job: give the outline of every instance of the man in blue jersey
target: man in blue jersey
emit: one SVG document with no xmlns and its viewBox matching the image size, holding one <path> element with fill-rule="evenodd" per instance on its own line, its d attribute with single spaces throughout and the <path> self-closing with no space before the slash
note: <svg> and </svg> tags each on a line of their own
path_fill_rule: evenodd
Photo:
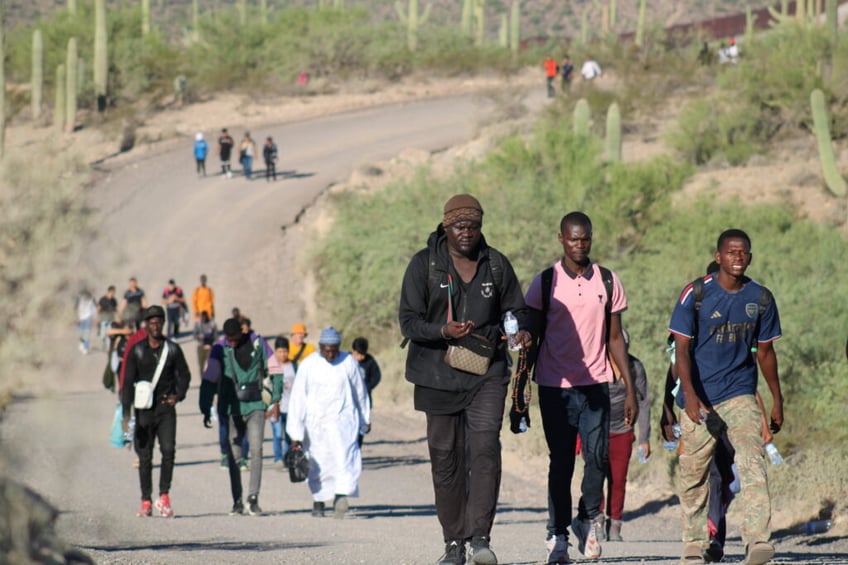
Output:
<svg viewBox="0 0 848 565">
<path fill-rule="evenodd" d="M 716 445 L 716 431 L 725 428 L 735 451 L 741 486 L 737 504 L 744 514 L 741 529 L 746 550 L 745 565 L 763 565 L 774 556 L 774 547 L 769 541 L 771 511 L 763 446 L 761 413 L 755 398 L 759 366 L 772 396 L 771 427 L 775 433 L 783 424 L 783 401 L 778 374 L 777 356 L 772 344 L 781 334 L 778 310 L 769 290 L 744 275 L 752 259 L 750 238 L 742 230 L 732 229 L 722 233 L 718 239 L 715 260 L 719 266 L 718 272 L 703 278 L 703 297 L 699 304 L 695 297 L 696 281 L 685 288 L 673 312 L 669 329 L 675 337 L 676 365 L 680 382 L 677 402 L 681 409 L 681 443 L 679 490 L 683 520 L 684 563 L 704 563 L 709 538 L 707 524 L 708 470 Z M 756 363 L 751 352 L 756 348 Z"/>
</svg>

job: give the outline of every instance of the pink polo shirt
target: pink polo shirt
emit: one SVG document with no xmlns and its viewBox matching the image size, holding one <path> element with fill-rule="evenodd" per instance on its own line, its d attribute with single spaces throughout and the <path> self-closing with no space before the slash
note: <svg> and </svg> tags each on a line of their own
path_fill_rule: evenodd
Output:
<svg viewBox="0 0 848 565">
<path fill-rule="evenodd" d="M 612 381 L 613 373 L 607 357 L 606 332 L 604 321 L 607 293 L 597 264 L 593 263 L 583 276 L 567 273 L 559 260 L 555 265 L 550 306 L 548 313 L 545 337 L 536 364 L 536 381 L 541 386 L 564 388 L 583 386 Z M 627 309 L 627 304 L 623 286 L 615 273 L 613 273 L 612 313 L 620 313 Z M 540 274 L 535 277 L 526 294 L 525 301 L 529 307 L 539 310 L 543 307 Z"/>
</svg>

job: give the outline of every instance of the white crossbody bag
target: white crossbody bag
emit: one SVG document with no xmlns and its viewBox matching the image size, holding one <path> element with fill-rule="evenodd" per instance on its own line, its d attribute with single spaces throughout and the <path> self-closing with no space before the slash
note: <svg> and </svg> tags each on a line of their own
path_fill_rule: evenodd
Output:
<svg viewBox="0 0 848 565">
<path fill-rule="evenodd" d="M 142 410 L 151 409 L 153 405 L 155 388 L 162 373 L 169 351 L 168 342 L 165 340 L 154 375 L 152 382 L 143 380 L 135 382 L 134 407 Z"/>
</svg>

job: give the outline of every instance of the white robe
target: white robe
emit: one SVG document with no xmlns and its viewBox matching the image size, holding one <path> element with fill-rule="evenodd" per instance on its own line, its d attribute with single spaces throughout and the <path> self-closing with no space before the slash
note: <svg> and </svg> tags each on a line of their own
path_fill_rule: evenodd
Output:
<svg viewBox="0 0 848 565">
<path fill-rule="evenodd" d="M 341 352 L 332 365 L 318 353 L 309 356 L 299 365 L 289 403 L 286 431 L 292 440 L 302 442 L 310 460 L 308 484 L 315 501 L 331 500 L 337 495 L 358 496 L 358 481 L 361 473 L 362 463 L 358 440 L 359 431 L 370 422 L 370 410 L 362 372 L 356 360 L 348 353 Z"/>
</svg>

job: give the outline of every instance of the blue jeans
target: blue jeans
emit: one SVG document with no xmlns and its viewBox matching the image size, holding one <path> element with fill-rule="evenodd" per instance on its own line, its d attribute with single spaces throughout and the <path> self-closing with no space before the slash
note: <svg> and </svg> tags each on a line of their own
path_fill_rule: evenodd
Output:
<svg viewBox="0 0 848 565">
<path fill-rule="evenodd" d="M 229 438 L 230 434 L 230 420 L 231 418 L 225 415 L 223 416 L 219 415 L 219 443 L 222 456 L 226 455 L 231 451 Z M 245 434 L 242 441 L 242 447 L 241 451 L 244 458 L 249 458 L 249 444 L 248 435 Z"/>
<path fill-rule="evenodd" d="M 581 438 L 584 461 L 584 472 L 578 509 L 578 519 L 594 519 L 599 514 L 603 496 L 603 485 L 609 457 L 609 386 L 605 383 L 571 388 L 539 387 L 539 402 L 545 436 L 549 450 L 548 499 L 549 518 L 547 526 L 549 535 L 567 534 L 566 528 L 570 525 L 572 508 L 571 485 L 575 463 L 575 449 L 578 432 Z"/>
<path fill-rule="evenodd" d="M 250 180 L 252 173 L 252 169 L 253 157 L 251 156 L 244 156 L 242 161 L 244 176 Z"/>
<path fill-rule="evenodd" d="M 277 422 L 271 422 L 271 428 L 273 437 L 272 442 L 274 457 L 274 462 L 280 462 L 284 461 L 285 456 L 289 448 L 291 441 L 289 437 L 284 431 L 287 421 L 287 413 L 280 412 L 280 415 Z"/>
<path fill-rule="evenodd" d="M 92 320 L 93 319 L 89 318 L 79 320 L 77 326 L 79 341 L 83 346 L 86 352 L 90 350 L 90 338 L 92 326 Z"/>
</svg>

